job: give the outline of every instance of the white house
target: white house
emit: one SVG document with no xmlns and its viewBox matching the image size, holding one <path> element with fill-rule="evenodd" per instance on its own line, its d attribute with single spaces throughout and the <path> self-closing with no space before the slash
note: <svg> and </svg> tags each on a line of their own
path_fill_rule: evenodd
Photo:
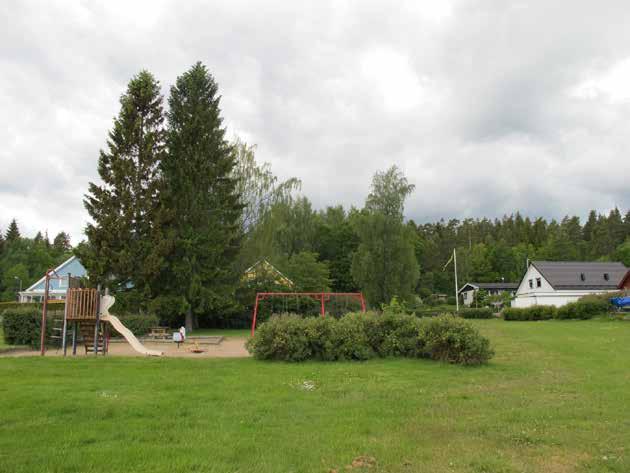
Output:
<svg viewBox="0 0 630 473">
<path fill-rule="evenodd" d="M 552 305 L 558 307 L 577 300 L 582 296 L 618 291 L 618 286 L 628 270 L 621 262 L 562 262 L 532 261 L 529 266 L 516 292 L 516 297 L 512 302 L 512 307 L 521 308 L 536 305 Z"/>
<path fill-rule="evenodd" d="M 519 285 L 518 283 L 501 282 L 489 283 L 468 282 L 460 288 L 459 293 L 462 297 L 463 304 L 466 306 L 470 306 L 473 302 L 475 293 L 481 290 L 486 291 L 488 295 L 493 296 L 502 294 L 506 292 L 513 296 Z"/>
<path fill-rule="evenodd" d="M 86 277 L 87 273 L 85 268 L 75 256 L 74 255 L 54 269 L 57 276 L 53 274 L 49 281 L 49 300 L 61 300 L 65 299 L 66 293 L 68 286 L 68 277 L 69 273 L 73 277 Z M 40 302 L 43 300 L 45 287 L 45 276 L 24 290 L 19 292 L 19 302 L 23 303 L 32 302 Z"/>
</svg>

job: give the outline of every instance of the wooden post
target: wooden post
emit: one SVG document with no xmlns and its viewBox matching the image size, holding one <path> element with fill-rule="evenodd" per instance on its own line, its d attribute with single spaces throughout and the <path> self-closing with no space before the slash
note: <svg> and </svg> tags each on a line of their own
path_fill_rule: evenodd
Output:
<svg viewBox="0 0 630 473">
<path fill-rule="evenodd" d="M 68 273 L 68 285 L 67 287 L 64 308 L 64 316 L 62 334 L 62 342 L 63 356 L 65 357 L 67 354 L 67 325 L 68 303 L 68 299 L 71 277 L 72 274 Z"/>
<path fill-rule="evenodd" d="M 48 307 L 49 285 L 49 275 L 50 269 L 47 269 L 45 276 L 45 286 L 43 306 L 42 312 L 41 329 L 40 346 L 41 350 L 40 355 L 43 356 L 45 355 L 45 338 L 46 334 L 47 312 Z"/>
<path fill-rule="evenodd" d="M 253 337 L 255 332 L 257 316 L 259 301 L 259 294 L 257 294 L 256 297 L 252 320 L 251 332 L 251 336 Z"/>
<path fill-rule="evenodd" d="M 75 321 L 73 322 L 72 341 L 72 356 L 76 355 L 77 347 L 77 327 L 78 323 Z"/>
<path fill-rule="evenodd" d="M 324 293 L 322 293 L 321 296 L 321 307 L 320 311 L 321 313 L 321 317 L 324 318 L 325 316 L 325 310 Z"/>
<path fill-rule="evenodd" d="M 98 340 L 100 325 L 100 315 L 99 311 L 100 307 L 100 283 L 97 288 L 96 297 L 95 309 L 96 309 L 95 331 L 94 338 L 94 351 L 95 357 L 98 353 Z"/>
</svg>

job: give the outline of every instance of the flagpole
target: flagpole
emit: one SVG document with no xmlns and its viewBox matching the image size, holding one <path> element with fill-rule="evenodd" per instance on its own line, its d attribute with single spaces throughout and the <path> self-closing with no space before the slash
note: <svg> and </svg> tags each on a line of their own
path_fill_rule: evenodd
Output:
<svg viewBox="0 0 630 473">
<path fill-rule="evenodd" d="M 458 287 L 457 266 L 456 250 L 455 247 L 453 251 L 454 267 L 454 271 L 455 287 L 456 307 L 456 311 L 459 312 Z"/>
</svg>

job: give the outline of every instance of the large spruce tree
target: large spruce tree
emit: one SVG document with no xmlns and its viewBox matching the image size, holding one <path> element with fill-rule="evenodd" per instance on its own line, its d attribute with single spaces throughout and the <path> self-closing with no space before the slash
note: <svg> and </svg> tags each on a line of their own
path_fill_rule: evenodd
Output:
<svg viewBox="0 0 630 473">
<path fill-rule="evenodd" d="M 159 82 L 148 71 L 142 71 L 129 82 L 126 92 L 120 98 L 121 109 L 109 134 L 106 149 L 100 152 L 98 171 L 103 184 L 90 183 L 84 204 L 93 221 L 85 228 L 89 243 L 81 247 L 79 254 L 92 280 L 118 287 L 131 285 L 146 297 L 151 297 L 150 280 L 157 269 L 149 263 L 153 261 L 152 226 L 159 199 L 159 165 L 165 150 L 165 137 L 163 109 Z"/>
<path fill-rule="evenodd" d="M 164 193 L 160 225 L 168 245 L 163 246 L 168 252 L 163 266 L 165 270 L 162 278 L 164 294 L 183 298 L 187 330 L 196 326 L 197 314 L 216 314 L 232 305 L 238 277 L 233 265 L 240 246 L 242 205 L 233 171 L 235 164 L 234 155 L 226 139 L 219 107 L 218 86 L 204 65 L 198 63 L 180 77 L 170 91 L 168 121 L 168 157 L 163 161 Z"/>
</svg>

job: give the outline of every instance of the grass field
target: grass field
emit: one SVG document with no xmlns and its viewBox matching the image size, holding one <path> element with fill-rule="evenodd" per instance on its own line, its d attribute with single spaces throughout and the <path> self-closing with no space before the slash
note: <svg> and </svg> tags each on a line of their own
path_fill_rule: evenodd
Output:
<svg viewBox="0 0 630 473">
<path fill-rule="evenodd" d="M 493 342 L 497 355 L 487 367 L 466 368 L 419 360 L 377 360 L 364 363 L 317 363 L 293 364 L 259 362 L 252 359 L 195 360 L 181 359 L 52 359 L 0 359 L 0 471 L 5 472 L 307 472 L 356 471 L 385 472 L 472 472 L 483 473 L 538 472 L 629 472 L 630 464 L 630 324 L 622 322 L 507 322 L 491 320 L 474 322 Z M 376 467 L 345 469 L 358 456 L 374 457 Z"/>
</svg>

